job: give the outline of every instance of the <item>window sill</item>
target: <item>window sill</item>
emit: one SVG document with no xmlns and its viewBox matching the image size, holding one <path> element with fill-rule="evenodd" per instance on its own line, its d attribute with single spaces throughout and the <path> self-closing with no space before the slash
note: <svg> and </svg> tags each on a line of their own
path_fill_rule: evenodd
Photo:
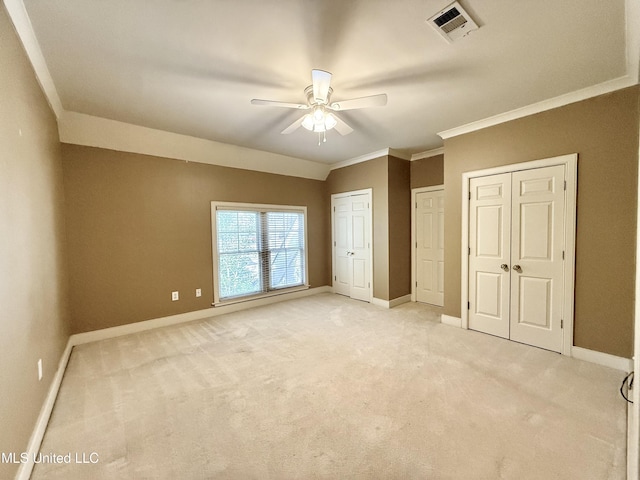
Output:
<svg viewBox="0 0 640 480">
<path fill-rule="evenodd" d="M 235 304 L 249 302 L 266 298 L 283 295 L 300 291 L 308 290 L 311 287 L 308 285 L 300 285 L 302 286 L 293 287 L 261 294 L 242 297 L 216 302 L 211 305 L 214 307 L 222 307 Z"/>
</svg>

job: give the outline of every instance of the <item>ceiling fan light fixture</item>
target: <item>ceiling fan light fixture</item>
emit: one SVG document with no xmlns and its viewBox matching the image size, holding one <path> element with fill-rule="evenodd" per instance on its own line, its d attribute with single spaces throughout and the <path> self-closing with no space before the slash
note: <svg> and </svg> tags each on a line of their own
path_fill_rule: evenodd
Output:
<svg viewBox="0 0 640 480">
<path fill-rule="evenodd" d="M 313 117 L 309 114 L 305 114 L 303 119 L 301 125 L 306 129 L 310 131 L 314 131 L 314 121 Z"/>
<path fill-rule="evenodd" d="M 326 130 L 329 130 L 335 127 L 337 123 L 336 117 L 332 114 L 330 113 L 326 115 L 324 125 L 325 123 Z"/>
</svg>

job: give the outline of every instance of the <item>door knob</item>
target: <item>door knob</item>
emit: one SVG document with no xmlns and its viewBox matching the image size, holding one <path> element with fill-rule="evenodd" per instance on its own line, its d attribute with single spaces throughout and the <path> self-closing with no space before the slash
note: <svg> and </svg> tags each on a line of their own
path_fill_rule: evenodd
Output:
<svg viewBox="0 0 640 480">
<path fill-rule="evenodd" d="M 516 264 L 516 265 L 513 266 L 513 270 L 517 271 L 518 273 L 522 273 L 522 269 L 521 266 Z"/>
<path fill-rule="evenodd" d="M 510 269 L 509 268 L 507 264 L 501 264 L 500 267 L 502 269 L 506 272 Z"/>
</svg>

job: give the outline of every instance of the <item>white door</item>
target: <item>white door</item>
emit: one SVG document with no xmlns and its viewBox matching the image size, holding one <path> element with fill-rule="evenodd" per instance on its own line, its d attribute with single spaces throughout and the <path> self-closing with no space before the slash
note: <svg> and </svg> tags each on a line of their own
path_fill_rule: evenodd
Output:
<svg viewBox="0 0 640 480">
<path fill-rule="evenodd" d="M 469 328 L 509 339 L 510 248 L 511 173 L 484 177 L 474 178 L 470 180 L 469 253 Z"/>
<path fill-rule="evenodd" d="M 558 352 L 562 351 L 563 260 L 565 207 L 564 188 L 564 166 L 556 166 L 470 179 L 469 252 L 469 328 Z"/>
<path fill-rule="evenodd" d="M 345 295 L 358 300 L 370 301 L 371 295 L 371 275 L 370 208 L 371 202 L 369 193 L 362 193 L 332 198 L 333 214 L 333 233 L 334 237 L 333 248 L 334 282 L 334 292 Z"/>
<path fill-rule="evenodd" d="M 512 180 L 513 190 L 512 198 L 511 285 L 510 339 L 560 352 L 562 347 L 563 266 L 565 201 L 564 200 L 564 166 L 556 166 L 540 169 L 514 172 Z"/>
<path fill-rule="evenodd" d="M 334 198 L 333 205 L 333 233 L 334 237 L 333 248 L 333 267 L 334 280 L 333 284 L 334 292 L 340 294 L 350 296 L 351 276 L 351 259 L 349 253 L 351 249 L 351 229 L 349 228 L 351 221 L 351 201 L 350 197 Z"/>
<path fill-rule="evenodd" d="M 444 294 L 444 190 L 421 192 L 416 194 L 415 218 L 416 224 L 416 266 L 416 301 L 443 306 Z"/>
</svg>

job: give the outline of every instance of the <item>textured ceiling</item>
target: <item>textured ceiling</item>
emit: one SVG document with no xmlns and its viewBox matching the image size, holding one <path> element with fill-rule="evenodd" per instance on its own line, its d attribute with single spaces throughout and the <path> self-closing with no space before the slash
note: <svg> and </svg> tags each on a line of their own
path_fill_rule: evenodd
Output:
<svg viewBox="0 0 640 480">
<path fill-rule="evenodd" d="M 625 0 L 514 0 L 469 0 L 460 2 L 481 28 L 458 42 L 449 44 L 424 21 L 451 2 L 443 0 L 214 0 L 25 0 L 26 9 L 65 110 L 330 164 L 389 147 L 410 154 L 442 146 L 438 132 L 614 79 L 625 75 Z M 303 89 L 311 83 L 310 72 L 314 67 L 332 72 L 333 101 L 386 92 L 387 106 L 339 113 L 356 131 L 344 137 L 330 130 L 325 144 L 317 146 L 317 136 L 301 128 L 290 136 L 278 133 L 302 114 L 297 111 L 249 104 L 252 98 L 304 103 Z"/>
</svg>

